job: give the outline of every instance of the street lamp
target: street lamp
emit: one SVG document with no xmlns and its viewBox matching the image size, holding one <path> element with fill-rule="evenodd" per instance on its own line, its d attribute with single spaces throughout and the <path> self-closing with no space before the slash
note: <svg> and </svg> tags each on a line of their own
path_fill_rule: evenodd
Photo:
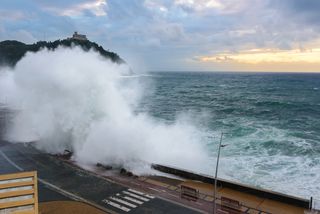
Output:
<svg viewBox="0 0 320 214">
<path fill-rule="evenodd" d="M 220 152 L 221 147 L 223 147 L 227 146 L 222 144 L 223 133 L 222 131 L 221 136 L 218 149 L 218 153 L 216 167 L 215 176 L 214 191 L 214 214 L 216 214 L 216 198 L 217 182 L 218 166 L 219 162 Z"/>
</svg>

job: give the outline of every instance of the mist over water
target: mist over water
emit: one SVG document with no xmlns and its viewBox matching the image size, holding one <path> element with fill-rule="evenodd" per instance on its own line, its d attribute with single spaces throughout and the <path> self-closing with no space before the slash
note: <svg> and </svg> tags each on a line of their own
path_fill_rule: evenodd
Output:
<svg viewBox="0 0 320 214">
<path fill-rule="evenodd" d="M 135 109 L 144 95 L 144 83 L 138 78 L 130 78 L 126 75 L 130 68 L 124 64 L 120 65 L 104 59 L 97 53 L 93 51 L 85 52 L 76 47 L 72 49 L 60 48 L 54 51 L 43 50 L 37 53 L 28 53 L 17 65 L 14 70 L 2 69 L 0 79 L 0 97 L 5 98 L 6 105 L 16 112 L 6 137 L 13 142 L 23 142 L 36 141 L 38 148 L 53 153 L 60 153 L 67 149 L 72 150 L 76 161 L 81 164 L 94 164 L 98 162 L 125 167 L 139 173 L 147 172 L 146 163 L 162 163 L 205 172 L 205 163 L 208 158 L 208 154 L 201 139 L 205 133 L 198 129 L 185 114 L 171 123 L 164 123 L 144 112 L 137 113 Z"/>
</svg>

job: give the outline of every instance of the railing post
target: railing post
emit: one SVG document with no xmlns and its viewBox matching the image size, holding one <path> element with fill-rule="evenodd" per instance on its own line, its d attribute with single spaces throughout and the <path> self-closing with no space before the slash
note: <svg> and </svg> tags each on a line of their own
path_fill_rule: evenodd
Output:
<svg viewBox="0 0 320 214">
<path fill-rule="evenodd" d="M 214 198 L 213 202 L 214 204 L 214 212 L 212 213 L 216 214 L 216 198 L 217 184 L 217 180 L 218 168 L 220 155 L 220 151 L 222 144 L 221 146 L 222 141 L 223 133 L 222 131 L 221 136 L 218 149 L 217 161 L 216 166 L 214 185 L 214 196 L 213 194 Z"/>
</svg>

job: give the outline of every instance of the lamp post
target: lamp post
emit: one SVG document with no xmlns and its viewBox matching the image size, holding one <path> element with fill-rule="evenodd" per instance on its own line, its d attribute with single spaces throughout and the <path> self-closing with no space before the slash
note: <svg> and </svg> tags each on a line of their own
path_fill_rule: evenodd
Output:
<svg viewBox="0 0 320 214">
<path fill-rule="evenodd" d="M 222 145 L 223 132 L 222 131 L 221 136 L 218 149 L 217 161 L 216 165 L 215 176 L 214 191 L 214 214 L 216 214 L 216 198 L 217 182 L 218 166 L 219 162 L 220 152 L 221 147 L 225 147 L 227 145 Z"/>
</svg>

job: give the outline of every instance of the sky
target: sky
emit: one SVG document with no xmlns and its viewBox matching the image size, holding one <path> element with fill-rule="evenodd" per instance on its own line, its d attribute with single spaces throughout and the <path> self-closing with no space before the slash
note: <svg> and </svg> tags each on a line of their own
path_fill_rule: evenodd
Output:
<svg viewBox="0 0 320 214">
<path fill-rule="evenodd" d="M 33 43 L 39 40 L 47 40 L 52 41 L 69 37 L 76 31 L 82 34 L 86 34 L 89 39 L 101 45 L 106 49 L 116 52 L 123 58 L 137 71 L 281 71 L 320 72 L 320 0 L 314 0 L 68 0 L 1 0 L 0 13 L 0 40 L 17 40 L 29 43 Z"/>
</svg>

